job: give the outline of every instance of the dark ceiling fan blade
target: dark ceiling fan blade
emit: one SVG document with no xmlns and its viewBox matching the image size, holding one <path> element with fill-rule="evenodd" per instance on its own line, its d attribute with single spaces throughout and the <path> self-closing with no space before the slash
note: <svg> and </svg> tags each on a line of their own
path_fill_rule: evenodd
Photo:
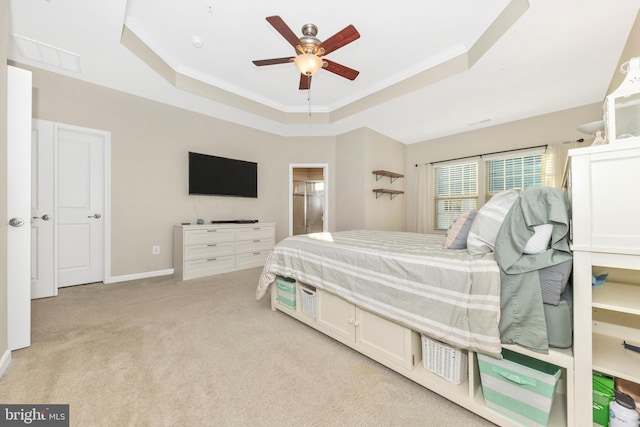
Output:
<svg viewBox="0 0 640 427">
<path fill-rule="evenodd" d="M 323 61 L 327 63 L 327 67 L 322 67 L 326 70 L 353 81 L 359 74 L 360 72 L 345 66 L 328 60 L 323 58 Z"/>
<path fill-rule="evenodd" d="M 328 39 L 321 43 L 321 47 L 325 49 L 322 55 L 326 55 L 360 38 L 360 34 L 353 25 L 349 25 L 342 30 L 332 36 Z"/>
<path fill-rule="evenodd" d="M 299 86 L 300 91 L 301 90 L 307 90 L 310 88 L 312 76 L 308 76 L 303 74 L 301 74 Z"/>
<path fill-rule="evenodd" d="M 294 58 L 295 57 L 285 57 L 281 58 L 276 58 L 261 60 L 256 60 L 252 61 L 256 66 L 260 66 L 271 65 L 286 63 L 293 62 Z"/>
<path fill-rule="evenodd" d="M 290 28 L 282 19 L 280 16 L 272 16 L 265 18 L 297 51 L 300 45 L 300 40 L 296 35 Z"/>
</svg>

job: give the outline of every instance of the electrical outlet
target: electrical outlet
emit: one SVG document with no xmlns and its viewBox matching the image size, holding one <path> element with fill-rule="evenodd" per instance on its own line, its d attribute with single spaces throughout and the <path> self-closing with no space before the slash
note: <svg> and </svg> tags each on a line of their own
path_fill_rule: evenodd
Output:
<svg viewBox="0 0 640 427">
<path fill-rule="evenodd" d="M 159 254 L 160 254 L 160 246 L 156 245 L 157 246 L 152 246 L 152 254 L 156 255 Z"/>
</svg>

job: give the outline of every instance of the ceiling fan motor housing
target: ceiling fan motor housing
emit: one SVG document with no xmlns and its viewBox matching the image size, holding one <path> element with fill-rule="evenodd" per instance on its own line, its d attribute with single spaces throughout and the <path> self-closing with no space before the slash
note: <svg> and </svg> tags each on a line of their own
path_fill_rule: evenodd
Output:
<svg viewBox="0 0 640 427">
<path fill-rule="evenodd" d="M 301 30 L 303 35 L 300 39 L 301 47 L 300 52 L 305 53 L 318 54 L 321 48 L 319 48 L 321 41 L 315 37 L 317 35 L 318 29 L 314 24 L 305 24 Z"/>
</svg>

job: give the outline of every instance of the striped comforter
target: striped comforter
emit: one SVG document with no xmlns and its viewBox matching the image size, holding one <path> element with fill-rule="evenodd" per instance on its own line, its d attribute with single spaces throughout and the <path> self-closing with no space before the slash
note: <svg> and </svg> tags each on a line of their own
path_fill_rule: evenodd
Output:
<svg viewBox="0 0 640 427">
<path fill-rule="evenodd" d="M 289 277 L 334 294 L 364 309 L 453 346 L 499 357 L 501 346 L 498 326 L 500 315 L 500 271 L 492 253 L 480 258 L 471 257 L 466 250 L 447 250 L 442 248 L 443 236 L 412 233 L 356 230 L 330 233 L 319 233 L 289 237 L 277 244 L 265 263 L 256 293 L 257 299 L 263 298 L 277 275 Z"/>
</svg>

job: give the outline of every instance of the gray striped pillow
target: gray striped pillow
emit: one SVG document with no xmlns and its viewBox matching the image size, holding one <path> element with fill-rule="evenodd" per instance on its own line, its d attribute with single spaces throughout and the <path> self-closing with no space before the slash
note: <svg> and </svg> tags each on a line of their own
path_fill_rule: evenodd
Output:
<svg viewBox="0 0 640 427">
<path fill-rule="evenodd" d="M 469 231 L 467 242 L 467 249 L 470 254 L 476 256 L 484 255 L 493 251 L 495 245 L 496 237 L 504 219 L 513 204 L 516 200 L 520 193 L 521 189 L 511 189 L 496 194 L 484 205 L 478 211 Z"/>
</svg>

